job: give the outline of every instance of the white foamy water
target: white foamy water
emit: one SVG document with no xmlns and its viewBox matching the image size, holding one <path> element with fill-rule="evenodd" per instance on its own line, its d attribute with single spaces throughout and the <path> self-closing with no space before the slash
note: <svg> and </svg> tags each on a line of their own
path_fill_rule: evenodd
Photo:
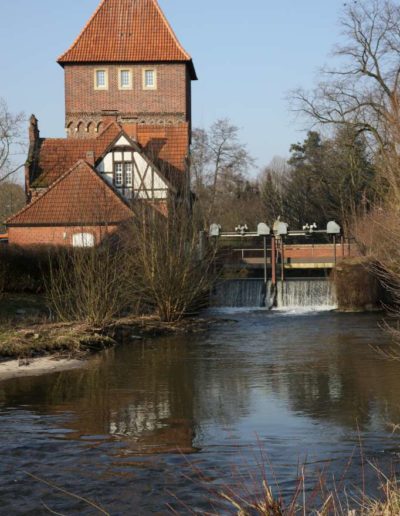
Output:
<svg viewBox="0 0 400 516">
<path fill-rule="evenodd" d="M 290 279 L 283 283 L 279 282 L 277 286 L 276 299 L 276 310 L 293 313 L 301 313 L 327 311 L 336 309 L 336 296 L 332 282 L 324 278 L 306 278 L 302 279 Z M 269 282 L 266 289 L 263 280 L 258 279 L 254 280 L 236 280 L 223 281 L 218 284 L 212 297 L 212 306 L 224 309 L 225 314 L 227 310 L 251 311 L 259 309 L 264 310 L 268 309 L 272 302 L 271 286 Z"/>
</svg>

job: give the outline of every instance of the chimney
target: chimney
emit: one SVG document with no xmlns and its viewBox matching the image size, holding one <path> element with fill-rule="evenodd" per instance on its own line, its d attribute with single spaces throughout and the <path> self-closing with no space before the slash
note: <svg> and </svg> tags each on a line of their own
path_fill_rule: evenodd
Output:
<svg viewBox="0 0 400 516">
<path fill-rule="evenodd" d="M 34 175 L 37 165 L 36 161 L 38 156 L 40 143 L 40 134 L 38 126 L 38 121 L 36 117 L 32 114 L 29 121 L 29 147 L 27 160 L 25 164 L 25 191 L 27 202 L 31 201 L 32 192 L 30 187 L 31 181 Z"/>
<path fill-rule="evenodd" d="M 39 140 L 40 136 L 40 134 L 38 126 L 38 121 L 34 114 L 32 114 L 30 118 L 29 129 L 29 140 L 30 144 L 34 144 Z"/>
</svg>

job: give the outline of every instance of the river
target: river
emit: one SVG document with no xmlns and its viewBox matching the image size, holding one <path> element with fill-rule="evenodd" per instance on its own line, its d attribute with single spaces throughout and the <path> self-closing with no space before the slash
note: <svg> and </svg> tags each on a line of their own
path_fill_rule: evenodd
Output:
<svg viewBox="0 0 400 516">
<path fill-rule="evenodd" d="M 220 322 L 207 332 L 128 343 L 94 358 L 83 369 L 36 377 L 5 381 L 0 384 L 0 514 L 48 514 L 46 507 L 63 514 L 99 514 L 94 508 L 28 475 L 32 474 L 72 493 L 96 502 L 113 515 L 168 514 L 168 503 L 180 514 L 208 511 L 217 492 L 233 485 L 238 474 L 242 485 L 257 491 L 263 462 L 270 482 L 277 483 L 283 496 L 288 498 L 297 484 L 298 464 L 306 463 L 307 493 L 311 492 L 316 472 L 326 469 L 326 478 L 344 478 L 344 484 L 350 493 L 361 487 L 360 477 L 363 470 L 367 492 L 375 493 L 376 475 L 366 461 L 376 462 L 386 471 L 398 469 L 400 446 L 399 434 L 390 426 L 400 422 L 400 364 L 379 354 L 374 347 L 388 348 L 389 340 L 379 327 L 380 315 L 302 312 L 219 311 Z M 226 505 L 218 505 L 220 513 L 230 514 Z"/>
</svg>

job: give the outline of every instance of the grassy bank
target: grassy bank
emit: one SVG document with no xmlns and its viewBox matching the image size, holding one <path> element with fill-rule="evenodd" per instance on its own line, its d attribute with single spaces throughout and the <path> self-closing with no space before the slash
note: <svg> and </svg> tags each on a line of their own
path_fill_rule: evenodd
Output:
<svg viewBox="0 0 400 516">
<path fill-rule="evenodd" d="M 92 353 L 115 345 L 117 341 L 102 331 L 77 323 L 56 323 L 51 321 L 44 297 L 40 295 L 26 294 L 4 294 L 0 299 L 0 360 L 6 360 L 14 358 L 31 358 L 49 355 L 72 358 L 80 358 Z"/>
<path fill-rule="evenodd" d="M 4 294 L 0 299 L 0 361 L 15 358 L 31 358 L 50 355 L 72 358 L 82 358 L 92 353 L 114 346 L 119 342 L 133 341 L 176 333 L 191 333 L 204 331 L 216 321 L 214 319 L 192 318 L 186 318 L 174 323 L 161 322 L 156 316 L 137 316 L 115 319 L 105 326 L 100 328 L 95 328 L 85 324 L 52 322 L 49 316 L 49 311 L 43 296 L 31 294 Z"/>
</svg>

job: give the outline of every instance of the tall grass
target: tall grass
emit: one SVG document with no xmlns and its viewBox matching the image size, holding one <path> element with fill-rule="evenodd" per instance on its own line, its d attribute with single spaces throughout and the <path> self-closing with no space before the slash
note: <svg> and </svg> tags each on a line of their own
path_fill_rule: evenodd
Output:
<svg viewBox="0 0 400 516">
<path fill-rule="evenodd" d="M 276 473 L 260 443 L 246 454 L 243 466 L 236 466 L 229 471 L 211 473 L 211 477 L 216 479 L 217 489 L 210 481 L 210 471 L 205 475 L 198 464 L 187 463 L 194 473 L 190 476 L 205 493 L 207 510 L 201 513 L 210 516 L 228 515 L 247 516 L 295 516 L 299 515 L 330 516 L 400 516 L 400 485 L 395 478 L 389 478 L 374 464 L 365 457 L 360 441 L 360 452 L 359 480 L 353 483 L 347 478 L 351 467 L 354 474 L 354 452 L 338 476 L 329 473 L 329 465 L 319 470 L 310 471 L 305 463 L 298 465 L 297 475 L 292 483 L 278 481 Z M 181 514 L 180 507 L 185 509 L 185 514 L 199 514 L 190 508 L 190 504 L 182 502 L 176 497 L 177 503 L 167 506 L 172 514 Z M 374 498 L 367 492 L 370 488 L 379 495 Z M 219 478 L 229 478 L 227 482 L 221 484 Z M 367 476 L 369 486 L 367 490 L 366 484 Z"/>
</svg>

